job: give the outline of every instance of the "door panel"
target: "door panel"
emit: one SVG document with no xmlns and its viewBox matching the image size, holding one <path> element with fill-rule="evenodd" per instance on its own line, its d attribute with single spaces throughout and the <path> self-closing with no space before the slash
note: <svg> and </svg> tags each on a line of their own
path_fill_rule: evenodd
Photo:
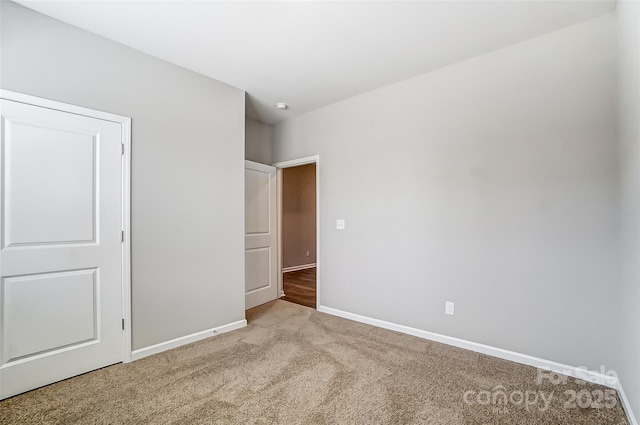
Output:
<svg viewBox="0 0 640 425">
<path fill-rule="evenodd" d="M 277 267 L 276 246 L 277 242 L 276 223 L 276 169 L 273 167 L 245 160 L 245 308 L 248 309 L 267 302 L 277 298 Z"/>
<path fill-rule="evenodd" d="M 270 233 L 271 205 L 271 170 L 257 170 L 250 168 L 245 170 L 245 196 L 246 208 L 248 213 L 245 217 L 245 232 L 249 235 L 265 235 Z"/>
<path fill-rule="evenodd" d="M 262 247 L 264 248 L 248 249 L 246 251 L 246 291 L 249 292 L 264 288 L 268 286 L 271 283 L 269 278 L 271 265 L 271 247 Z"/>
<path fill-rule="evenodd" d="M 44 128 L 6 120 L 7 132 L 8 136 L 5 142 L 5 213 L 4 218 L 5 240 L 4 247 L 20 245 L 35 245 L 49 243 L 94 242 L 95 216 L 94 204 L 96 157 L 95 147 L 96 143 L 92 134 L 82 134 L 51 128 Z"/>
<path fill-rule="evenodd" d="M 122 317 L 122 159 L 121 154 L 122 128 L 120 123 L 1 99 L 2 123 L 0 215 L 2 223 L 0 261 L 0 399 L 92 370 L 122 361 L 123 346 Z"/>
<path fill-rule="evenodd" d="M 61 272 L 12 277 L 4 279 L 5 311 L 5 358 L 9 362 L 28 356 L 97 339 L 97 318 L 96 303 L 97 269 L 66 272 Z"/>
</svg>

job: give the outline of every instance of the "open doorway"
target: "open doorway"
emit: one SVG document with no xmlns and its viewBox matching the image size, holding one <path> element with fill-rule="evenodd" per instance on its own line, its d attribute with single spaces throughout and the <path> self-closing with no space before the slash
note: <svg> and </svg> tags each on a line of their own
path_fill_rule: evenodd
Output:
<svg viewBox="0 0 640 425">
<path fill-rule="evenodd" d="M 278 168 L 279 217 L 280 221 L 279 229 L 280 237 L 280 261 L 281 299 L 312 308 L 317 308 L 318 255 L 317 225 L 318 221 L 317 188 L 317 179 L 318 169 L 317 158 L 313 157 L 274 165 Z"/>
</svg>

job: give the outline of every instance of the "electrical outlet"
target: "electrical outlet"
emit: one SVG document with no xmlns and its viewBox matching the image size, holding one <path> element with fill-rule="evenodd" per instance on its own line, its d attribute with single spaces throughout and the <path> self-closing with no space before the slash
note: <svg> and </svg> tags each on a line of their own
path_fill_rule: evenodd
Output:
<svg viewBox="0 0 640 425">
<path fill-rule="evenodd" d="M 445 301 L 445 314 L 450 315 L 454 315 L 454 302 Z"/>
<path fill-rule="evenodd" d="M 310 255 L 310 251 L 306 251 L 306 256 L 309 257 Z"/>
<path fill-rule="evenodd" d="M 336 222 L 336 229 L 340 230 L 344 230 L 345 228 L 345 220 L 343 219 L 337 219 Z"/>
</svg>

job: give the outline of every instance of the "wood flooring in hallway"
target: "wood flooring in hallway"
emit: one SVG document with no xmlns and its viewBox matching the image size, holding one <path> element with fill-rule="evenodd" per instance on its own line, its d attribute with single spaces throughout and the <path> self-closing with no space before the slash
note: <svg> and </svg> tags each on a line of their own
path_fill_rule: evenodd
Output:
<svg viewBox="0 0 640 425">
<path fill-rule="evenodd" d="M 316 309 L 316 267 L 292 272 L 283 273 L 283 288 L 285 295 L 282 299 L 291 302 Z"/>
</svg>

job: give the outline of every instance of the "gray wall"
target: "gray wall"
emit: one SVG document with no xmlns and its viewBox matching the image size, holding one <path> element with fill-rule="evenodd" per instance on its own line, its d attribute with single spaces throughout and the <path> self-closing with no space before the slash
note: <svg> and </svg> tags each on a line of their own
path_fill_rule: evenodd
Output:
<svg viewBox="0 0 640 425">
<path fill-rule="evenodd" d="M 615 285 L 619 278 L 618 209 L 618 160 L 615 111 L 615 20 L 610 14 L 413 78 L 292 118 L 274 127 L 274 162 L 320 154 L 320 214 L 321 266 L 318 304 L 556 361 L 595 369 L 611 363 L 614 339 Z M 444 315 L 445 300 L 456 302 L 456 316 Z M 346 218 L 346 230 L 336 231 L 335 219 Z"/>
<path fill-rule="evenodd" d="M 316 263 L 316 164 L 309 164 L 301 166 L 286 168 L 282 169 L 282 242 L 283 268 Z"/>
<path fill-rule="evenodd" d="M 621 205 L 622 241 L 624 265 L 624 276 L 622 283 L 618 308 L 620 314 L 618 328 L 618 338 L 622 344 L 618 351 L 619 357 L 615 366 L 620 376 L 623 386 L 636 414 L 640 416 L 640 249 L 640 23 L 640 2 L 618 2 L 616 10 L 618 27 L 619 67 L 618 81 L 619 105 L 619 131 L 621 154 Z"/>
<path fill-rule="evenodd" d="M 32 11 L 16 4 L 2 1 L 2 64 L 0 84 L 2 88 L 132 117 L 132 282 L 133 348 L 140 348 L 228 323 L 244 319 L 244 270 L 243 266 L 244 214 L 244 92 L 240 90 L 138 52 Z"/>
<path fill-rule="evenodd" d="M 263 164 L 272 165 L 272 127 L 269 125 L 246 117 L 245 124 L 245 159 Z"/>
</svg>

